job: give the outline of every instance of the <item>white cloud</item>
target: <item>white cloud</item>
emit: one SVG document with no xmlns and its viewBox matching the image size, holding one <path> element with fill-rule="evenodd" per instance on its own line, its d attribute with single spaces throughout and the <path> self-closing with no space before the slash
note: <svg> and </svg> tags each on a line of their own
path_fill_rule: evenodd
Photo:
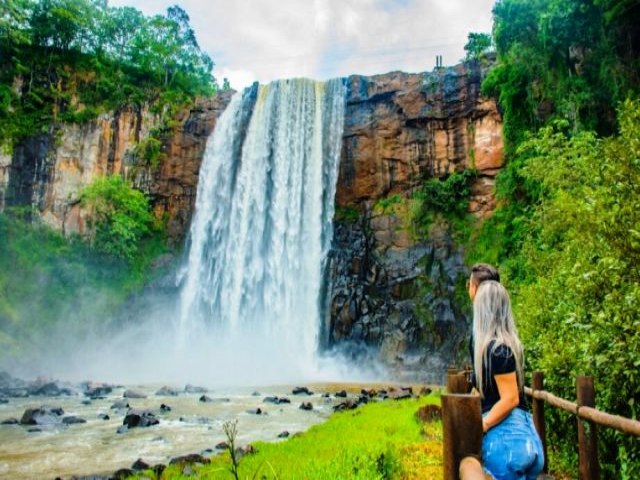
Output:
<svg viewBox="0 0 640 480">
<path fill-rule="evenodd" d="M 489 32 L 491 28 L 491 10 L 494 0 L 317 0 L 311 1 L 289 0 L 182 0 L 178 2 L 188 13 L 201 46 L 216 62 L 214 73 L 220 82 L 225 75 L 237 90 L 257 80 L 264 83 L 279 78 L 303 76 L 324 79 L 356 73 L 373 74 L 395 70 L 422 71 L 433 68 L 436 55 L 442 55 L 445 65 L 457 63 L 464 53 L 463 48 L 469 32 Z M 132 5 L 148 14 L 162 13 L 177 0 L 111 0 L 110 5 Z"/>
</svg>

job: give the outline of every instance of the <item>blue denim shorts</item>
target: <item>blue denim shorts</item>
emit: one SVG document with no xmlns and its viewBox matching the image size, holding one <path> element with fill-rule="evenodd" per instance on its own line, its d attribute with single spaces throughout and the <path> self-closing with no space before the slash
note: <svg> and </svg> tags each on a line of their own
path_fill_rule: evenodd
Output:
<svg viewBox="0 0 640 480">
<path fill-rule="evenodd" d="M 519 408 L 515 408 L 505 419 L 486 433 L 483 438 L 482 449 L 482 457 L 484 469 L 496 480 L 535 480 L 544 467 L 544 455 L 541 441 L 535 429 L 531 414 Z"/>
</svg>

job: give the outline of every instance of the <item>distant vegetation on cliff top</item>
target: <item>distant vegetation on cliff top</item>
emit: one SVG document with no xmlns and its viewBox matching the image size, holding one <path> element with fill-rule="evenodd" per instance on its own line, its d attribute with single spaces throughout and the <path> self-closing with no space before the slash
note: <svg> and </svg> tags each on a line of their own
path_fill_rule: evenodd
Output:
<svg viewBox="0 0 640 480">
<path fill-rule="evenodd" d="M 190 101 L 196 96 L 214 92 L 217 87 L 212 71 L 214 63 L 209 56 L 200 49 L 186 12 L 178 6 L 169 7 L 166 15 L 146 16 L 133 7 L 109 7 L 106 0 L 5 0 L 0 7 L 0 137 L 5 145 L 42 131 L 48 131 L 52 122 L 81 122 L 122 106 L 155 101 L 158 109 Z"/>
</svg>

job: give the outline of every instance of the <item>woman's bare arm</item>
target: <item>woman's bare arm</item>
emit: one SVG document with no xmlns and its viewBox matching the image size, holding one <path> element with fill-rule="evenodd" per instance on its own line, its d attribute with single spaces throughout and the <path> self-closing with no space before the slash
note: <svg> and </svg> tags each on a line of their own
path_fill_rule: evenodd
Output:
<svg viewBox="0 0 640 480">
<path fill-rule="evenodd" d="M 515 408 L 519 405 L 519 393 L 517 383 L 516 372 L 506 373 L 507 374 L 494 375 L 496 382 L 500 399 L 491 409 L 487 415 L 483 420 L 483 431 L 485 432 L 498 424 Z"/>
</svg>

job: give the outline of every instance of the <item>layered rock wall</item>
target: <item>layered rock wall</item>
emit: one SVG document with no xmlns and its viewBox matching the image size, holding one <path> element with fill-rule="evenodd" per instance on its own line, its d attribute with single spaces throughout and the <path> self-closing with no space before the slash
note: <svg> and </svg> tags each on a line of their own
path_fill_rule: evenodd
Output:
<svg viewBox="0 0 640 480">
<path fill-rule="evenodd" d="M 470 307 L 465 288 L 468 272 L 464 262 L 464 253 L 453 239 L 451 230 L 445 222 L 434 222 L 427 232 L 416 232 L 412 223 L 413 194 L 429 179 L 440 178 L 471 168 L 479 173 L 472 185 L 469 212 L 478 217 L 486 217 L 495 207 L 494 187 L 496 175 L 503 164 L 502 123 L 495 101 L 480 97 L 480 85 L 484 72 L 479 64 L 466 64 L 422 74 L 393 73 L 371 77 L 352 76 L 348 80 L 347 108 L 342 157 L 336 198 L 337 210 L 333 248 L 330 259 L 331 283 L 327 327 L 329 348 L 361 348 L 363 344 L 381 362 L 425 380 L 440 381 L 447 364 L 459 362 L 466 351 L 465 342 L 470 323 Z"/>
<path fill-rule="evenodd" d="M 224 109 L 230 98 L 230 92 L 224 92 L 216 97 L 198 100 L 191 109 L 183 111 L 176 120 L 177 126 L 164 142 L 159 162 L 153 165 L 136 155 L 136 147 L 147 138 L 152 130 L 161 124 L 160 115 L 151 113 L 148 106 L 126 108 L 111 114 L 100 115 L 96 120 L 81 125 L 65 124 L 52 127 L 49 132 L 28 139 L 18 144 L 11 155 L 7 153 L 0 155 L 0 208 L 11 206 L 31 206 L 38 210 L 45 223 L 65 233 L 84 233 L 87 227 L 86 214 L 80 206 L 79 197 L 82 190 L 100 176 L 115 174 L 122 175 L 150 196 L 154 212 L 159 218 L 166 217 L 169 237 L 174 241 L 180 240 L 187 230 L 196 195 L 198 175 L 207 140 L 215 125 L 216 119 Z"/>
<path fill-rule="evenodd" d="M 348 79 L 347 107 L 342 158 L 336 200 L 341 207 L 386 197 L 391 193 L 409 193 L 428 178 L 443 177 L 466 168 L 476 168 L 480 175 L 474 189 L 471 206 L 472 212 L 483 216 L 495 207 L 492 191 L 495 176 L 503 164 L 502 121 L 495 102 L 481 97 L 479 91 L 483 72 L 478 64 L 472 63 L 428 73 L 412 74 L 398 72 L 370 77 L 353 76 Z"/>
</svg>

